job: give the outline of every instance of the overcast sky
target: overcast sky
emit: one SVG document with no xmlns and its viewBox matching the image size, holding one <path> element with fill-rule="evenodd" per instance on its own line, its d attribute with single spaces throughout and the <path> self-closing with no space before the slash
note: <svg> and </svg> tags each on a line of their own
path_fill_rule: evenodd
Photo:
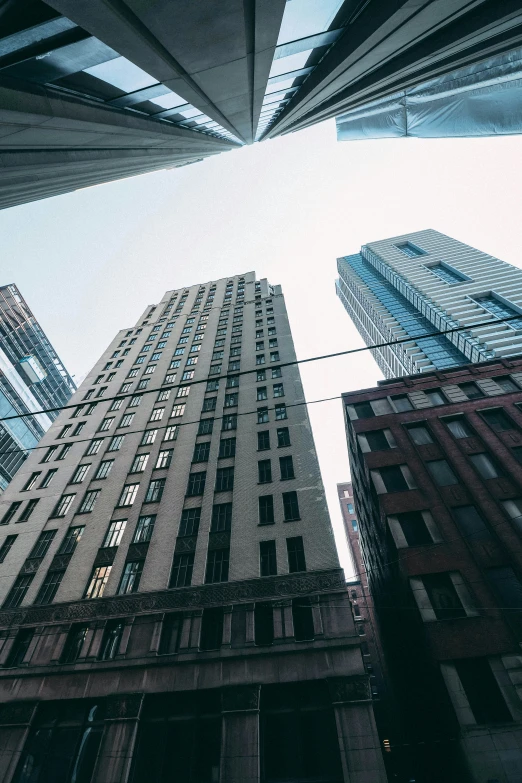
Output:
<svg viewBox="0 0 522 783">
<path fill-rule="evenodd" d="M 298 359 L 361 346 L 362 342 L 335 294 L 336 257 L 356 252 L 363 243 L 432 227 L 520 267 L 520 196 L 522 177 L 522 137 L 442 140 L 402 139 L 337 143 L 333 121 L 301 132 L 218 156 L 194 165 L 123 180 L 0 212 L 3 259 L 2 284 L 16 283 L 78 384 L 119 329 L 133 325 L 146 306 L 162 299 L 163 291 L 252 270 L 284 288 Z M 316 444 L 343 566 L 351 573 L 336 495 L 336 483 L 350 478 L 340 400 L 309 406 Z M 359 355 L 304 365 L 302 372 L 307 400 L 314 400 L 373 385 L 382 377 L 368 351 Z"/>
</svg>

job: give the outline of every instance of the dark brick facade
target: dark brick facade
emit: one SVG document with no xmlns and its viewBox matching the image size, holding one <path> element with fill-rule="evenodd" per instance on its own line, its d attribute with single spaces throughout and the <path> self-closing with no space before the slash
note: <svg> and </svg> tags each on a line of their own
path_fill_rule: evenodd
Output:
<svg viewBox="0 0 522 783">
<path fill-rule="evenodd" d="M 522 499 L 522 359 L 514 358 L 381 382 L 378 387 L 343 395 L 357 519 L 359 527 L 363 564 L 381 623 L 387 662 L 403 709 L 406 736 L 395 738 L 398 745 L 408 743 L 412 753 L 406 764 L 417 781 L 460 780 L 516 782 L 522 777 L 522 658 L 520 654 L 522 610 Z"/>
</svg>

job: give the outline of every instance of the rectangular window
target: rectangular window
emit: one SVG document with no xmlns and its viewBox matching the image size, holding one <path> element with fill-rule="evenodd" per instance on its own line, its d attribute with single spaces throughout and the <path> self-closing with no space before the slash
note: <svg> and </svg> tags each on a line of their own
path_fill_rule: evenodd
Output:
<svg viewBox="0 0 522 783">
<path fill-rule="evenodd" d="M 42 532 L 34 545 L 29 555 L 29 559 L 38 558 L 43 558 L 46 554 L 56 534 L 57 530 L 49 530 Z"/>
<path fill-rule="evenodd" d="M 89 513 L 93 511 L 96 501 L 101 491 L 102 490 L 96 489 L 98 490 L 91 490 L 86 493 L 84 497 L 77 513 L 80 514 Z"/>
<path fill-rule="evenodd" d="M 56 459 L 59 460 L 64 460 L 67 455 L 70 451 L 72 447 L 72 444 L 68 443 L 70 444 L 65 444 L 62 446 L 60 451 Z"/>
<path fill-rule="evenodd" d="M 274 524 L 275 521 L 274 516 L 274 510 L 273 495 L 266 495 L 264 496 L 260 496 L 258 500 L 259 504 L 259 524 L 261 525 Z"/>
<path fill-rule="evenodd" d="M 397 412 L 404 412 L 413 410 L 413 407 L 408 396 L 409 395 L 399 395 L 391 397 L 394 407 Z"/>
<path fill-rule="evenodd" d="M 129 408 L 134 407 L 138 407 L 143 399 L 143 394 L 138 394 L 140 395 L 133 395 L 131 398 L 127 407 Z"/>
<path fill-rule="evenodd" d="M 256 364 L 257 366 L 265 364 L 265 356 L 264 354 L 260 354 L 256 356 Z"/>
<path fill-rule="evenodd" d="M 22 512 L 18 520 L 19 523 L 27 521 L 30 517 L 39 501 L 39 498 L 29 500 L 25 508 Z"/>
<path fill-rule="evenodd" d="M 208 461 L 209 457 L 210 449 L 210 441 L 206 441 L 208 442 L 198 443 L 195 445 L 193 457 L 192 462 L 204 462 Z"/>
<path fill-rule="evenodd" d="M 213 550 L 208 552 L 206 571 L 205 578 L 205 583 L 211 583 L 224 582 L 228 580 L 230 552 L 229 548 Z"/>
<path fill-rule="evenodd" d="M 434 482 L 439 486 L 446 486 L 458 484 L 459 480 L 446 460 L 434 460 L 432 461 L 426 462 L 426 466 Z"/>
<path fill-rule="evenodd" d="M 10 535 L 5 538 L 0 548 L 0 563 L 4 562 L 4 561 L 17 537 L 16 533 L 15 535 Z"/>
<path fill-rule="evenodd" d="M 407 465 L 395 465 L 381 468 L 370 472 L 375 488 L 378 494 L 401 492 L 417 488 Z"/>
<path fill-rule="evenodd" d="M 158 430 L 154 429 L 150 429 L 145 431 L 140 445 L 150 445 L 154 443 Z"/>
<path fill-rule="evenodd" d="M 259 545 L 260 549 L 260 576 L 268 576 L 277 575 L 277 565 L 276 544 L 275 540 L 269 540 L 265 541 L 261 541 Z"/>
<path fill-rule="evenodd" d="M 223 438 L 220 442 L 218 458 L 235 457 L 236 449 L 236 438 Z"/>
<path fill-rule="evenodd" d="M 174 555 L 173 563 L 169 585 L 169 588 L 183 587 L 190 586 L 191 584 L 194 560 L 194 552 L 189 553 L 177 554 Z"/>
<path fill-rule="evenodd" d="M 86 526 L 76 526 L 69 528 L 58 550 L 58 555 L 72 554 L 81 538 L 81 537 Z"/>
<path fill-rule="evenodd" d="M 34 601 L 35 605 L 46 605 L 52 603 L 66 571 L 62 570 L 58 571 L 54 570 L 55 571 L 48 571 Z"/>
<path fill-rule="evenodd" d="M 154 365 L 148 364 L 144 372 L 145 375 L 154 373 L 155 369 L 156 369 L 156 365 Z"/>
<path fill-rule="evenodd" d="M 271 460 L 267 459 L 258 461 L 258 483 L 267 483 L 272 481 Z"/>
<path fill-rule="evenodd" d="M 189 385 L 179 386 L 177 393 L 177 397 L 185 397 L 189 395 L 190 390 L 191 386 Z"/>
<path fill-rule="evenodd" d="M 519 391 L 519 388 L 509 375 L 504 375 L 491 378 L 493 379 L 502 390 L 503 392 L 507 393 Z"/>
<path fill-rule="evenodd" d="M 138 374 L 138 368 L 132 368 L 128 373 L 127 378 L 133 378 L 137 376 Z"/>
<path fill-rule="evenodd" d="M 459 660 L 455 660 L 454 665 L 476 722 L 480 724 L 511 722 L 513 719 L 487 658 L 467 658 Z"/>
<path fill-rule="evenodd" d="M 433 538 L 426 524 L 425 515 L 428 512 L 415 511 L 410 512 L 404 512 L 388 518 L 390 527 L 394 534 L 393 526 L 396 519 L 407 546 L 412 547 L 429 545 L 433 543 Z M 353 529 L 357 530 L 357 523 Z M 397 539 L 397 535 L 393 536 Z"/>
<path fill-rule="evenodd" d="M 118 436 L 114 436 L 111 440 L 107 449 L 108 452 L 118 451 L 121 447 L 124 441 L 124 435 L 120 435 Z"/>
<path fill-rule="evenodd" d="M 23 491 L 27 491 L 33 488 L 35 485 L 38 478 L 41 474 L 40 472 L 34 472 L 27 481 L 23 488 Z"/>
<path fill-rule="evenodd" d="M 112 548 L 120 545 L 125 529 L 127 520 L 117 520 L 112 522 L 111 521 L 102 545 L 102 548 Z"/>
<path fill-rule="evenodd" d="M 306 566 L 303 540 L 301 536 L 286 538 L 289 570 L 290 573 L 293 573 L 302 571 L 306 571 Z"/>
<path fill-rule="evenodd" d="M 279 448 L 283 447 L 287 447 L 291 445 L 290 441 L 289 430 L 287 427 L 277 428 L 277 434 L 278 446 Z"/>
<path fill-rule="evenodd" d="M 280 420 L 287 419 L 287 413 L 286 404 L 278 404 L 280 405 L 275 405 L 275 418 L 276 420 Z"/>
<path fill-rule="evenodd" d="M 3 604 L 3 608 L 9 609 L 18 607 L 22 602 L 31 584 L 35 574 L 29 574 L 22 576 L 18 576 L 14 582 Z"/>
<path fill-rule="evenodd" d="M 67 434 L 71 429 L 72 425 L 68 425 L 64 426 L 57 437 L 57 438 L 61 438 L 60 439 L 66 436 Z"/>
<path fill-rule="evenodd" d="M 133 538 L 132 543 L 146 543 L 151 540 L 156 518 L 156 515 L 144 515 L 139 517 Z"/>
<path fill-rule="evenodd" d="M 262 431 L 257 433 L 258 442 L 257 446 L 258 450 L 270 450 L 270 434 L 268 430 Z"/>
<path fill-rule="evenodd" d="M 484 398 L 485 396 L 484 392 L 482 391 L 476 383 L 472 382 L 464 383 L 458 385 L 461 391 L 466 395 L 469 400 L 476 399 Z"/>
<path fill-rule="evenodd" d="M 107 418 L 103 419 L 100 425 L 99 430 L 100 431 L 106 431 L 110 429 L 114 421 L 114 420 L 113 416 L 112 418 Z"/>
<path fill-rule="evenodd" d="M 280 355 L 278 351 L 275 351 L 270 353 L 270 362 L 279 362 L 280 360 Z"/>
<path fill-rule="evenodd" d="M 214 419 L 210 418 L 201 419 L 199 423 L 197 435 L 207 435 L 212 433 L 213 427 Z"/>
<path fill-rule="evenodd" d="M 103 443 L 103 439 L 99 439 L 92 440 L 85 453 L 86 456 L 94 455 L 98 453 Z"/>
<path fill-rule="evenodd" d="M 292 456 L 279 457 L 280 469 L 280 474 L 281 480 L 285 480 L 294 479 L 295 477 L 293 462 Z"/>
<path fill-rule="evenodd" d="M 139 487 L 139 483 L 132 484 L 124 485 L 119 501 L 118 506 L 125 507 L 132 506 L 135 500 Z"/>
<path fill-rule="evenodd" d="M 232 503 L 223 503 L 219 504 L 214 504 L 212 509 L 211 532 L 219 532 L 230 531 L 232 518 Z"/>
<path fill-rule="evenodd" d="M 154 469 L 168 469 L 171 465 L 173 453 L 174 453 L 173 449 L 167 449 L 159 452 L 157 461 Z"/>
<path fill-rule="evenodd" d="M 78 466 L 73 475 L 70 483 L 75 484 L 82 483 L 90 469 L 91 465 L 89 464 L 84 464 Z"/>
<path fill-rule="evenodd" d="M 180 417 L 184 415 L 186 404 L 184 403 L 180 403 L 182 404 L 178 404 L 174 405 L 172 410 L 171 417 Z"/>
<path fill-rule="evenodd" d="M 257 422 L 258 424 L 263 423 L 267 423 L 269 420 L 268 409 L 267 407 L 257 408 Z"/>
<path fill-rule="evenodd" d="M 107 478 L 114 463 L 114 460 L 105 460 L 99 463 L 98 469 L 94 477 L 96 480 L 103 479 Z"/>
<path fill-rule="evenodd" d="M 219 649 L 222 643 L 224 619 L 224 612 L 223 607 L 212 607 L 203 610 L 200 638 L 200 650 L 212 650 Z"/>
<path fill-rule="evenodd" d="M 215 492 L 224 491 L 232 491 L 234 483 L 234 467 L 227 467 L 223 468 L 218 468 L 216 472 Z"/>
<path fill-rule="evenodd" d="M 4 665 L 7 668 L 19 667 L 23 662 L 34 636 L 35 628 L 23 628 L 18 631 L 15 640 Z"/>
<path fill-rule="evenodd" d="M 240 381 L 239 376 L 235 375 L 231 375 L 227 377 L 226 384 L 227 387 L 238 387 Z"/>
<path fill-rule="evenodd" d="M 166 479 L 164 478 L 159 479 L 151 480 L 148 487 L 144 502 L 146 503 L 151 502 L 160 502 L 164 490 Z"/>
<path fill-rule="evenodd" d="M 216 408 L 217 397 L 209 397 L 204 399 L 202 409 L 203 413 L 204 412 L 214 411 Z"/>
<path fill-rule="evenodd" d="M 50 484 L 54 477 L 58 471 L 57 469 L 50 469 L 52 470 L 48 470 L 39 488 L 47 488 Z"/>
<path fill-rule="evenodd" d="M 297 491 L 290 491 L 282 494 L 284 513 L 284 521 L 296 521 L 300 519 L 300 515 L 298 502 Z"/>
<path fill-rule="evenodd" d="M 187 491 L 187 496 L 195 496 L 202 495 L 204 492 L 206 480 L 206 470 L 201 472 L 191 473 L 189 476 Z"/>
<path fill-rule="evenodd" d="M 358 437 L 359 443 L 363 452 L 370 452 L 393 449 L 397 447 L 394 437 L 389 429 L 384 429 L 382 430 L 375 430 L 360 434 Z"/>
<path fill-rule="evenodd" d="M 130 391 L 132 385 L 133 384 L 125 382 L 127 383 L 123 383 L 120 389 L 120 393 L 124 394 Z M 99 392 L 97 396 L 100 396 Z"/>
<path fill-rule="evenodd" d="M 217 391 L 219 388 L 219 380 L 208 380 L 206 386 L 206 392 L 210 392 Z"/>
<path fill-rule="evenodd" d="M 395 247 L 408 257 L 413 258 L 420 256 L 425 255 L 425 251 L 422 250 L 415 245 L 408 241 L 395 245 Z"/>
<path fill-rule="evenodd" d="M 234 407 L 238 405 L 238 393 L 232 393 L 230 394 L 226 394 L 224 400 L 224 407 Z"/>
<path fill-rule="evenodd" d="M 460 532 L 466 539 L 477 540 L 483 540 L 490 539 L 491 535 L 488 528 L 476 507 L 472 505 L 453 507 L 451 511 Z"/>
<path fill-rule="evenodd" d="M 425 574 L 422 577 L 422 582 L 427 593 L 431 607 L 437 620 L 444 620 L 468 616 L 449 572 L 441 572 L 443 573 Z"/>
<path fill-rule="evenodd" d="M 163 441 L 169 441 L 177 439 L 178 427 L 178 425 L 171 425 L 166 428 L 164 437 Z"/>
<path fill-rule="evenodd" d="M 283 397 L 284 395 L 284 388 L 282 383 L 278 383 L 273 385 L 273 396 L 276 397 Z"/>
<path fill-rule="evenodd" d="M 84 599 L 92 599 L 101 598 L 110 575 L 113 566 L 100 566 L 93 569 L 91 576 L 88 582 L 84 596 Z"/>
<path fill-rule="evenodd" d="M 71 434 L 73 435 L 71 436 L 76 436 L 80 434 L 82 431 L 85 425 L 85 422 L 82 422 L 78 424 L 77 425 Z"/>
<path fill-rule="evenodd" d="M 157 421 L 161 420 L 163 416 L 165 410 L 166 409 L 162 407 L 160 408 L 156 408 L 152 410 L 151 415 L 149 420 L 150 422 Z"/>
<path fill-rule="evenodd" d="M 130 426 L 132 422 L 134 417 L 134 413 L 126 413 L 122 418 L 120 422 L 119 427 L 126 427 Z"/>
<path fill-rule="evenodd" d="M 266 400 L 268 396 L 267 393 L 267 388 L 268 387 L 265 386 L 261 387 L 257 387 L 257 395 L 256 399 L 259 401 Z"/>
<path fill-rule="evenodd" d="M 98 655 L 98 660 L 113 660 L 118 653 L 125 625 L 124 621 L 120 619 L 114 619 L 106 622 L 99 654 Z"/>
<path fill-rule="evenodd" d="M 463 416 L 459 416 L 454 418 L 442 420 L 453 436 L 458 439 L 472 437 L 474 433 Z"/>
<path fill-rule="evenodd" d="M 486 410 L 478 411 L 481 416 L 493 431 L 497 432 L 502 432 L 514 429 L 516 428 L 513 422 L 505 412 L 503 408 L 498 408 Z"/>
<path fill-rule="evenodd" d="M 500 475 L 495 464 L 489 456 L 485 453 L 480 453 L 478 454 L 470 455 L 469 459 L 479 474 L 484 479 L 498 478 Z"/>
<path fill-rule="evenodd" d="M 227 431 L 233 430 L 237 429 L 237 414 L 231 414 L 227 415 L 224 415 L 222 421 L 222 430 Z"/>
<path fill-rule="evenodd" d="M 172 384 L 175 382 L 177 375 L 176 373 L 171 373 L 166 375 L 165 380 L 164 382 L 167 384 Z"/>
<path fill-rule="evenodd" d="M 52 446 L 50 447 L 49 447 L 43 459 L 42 458 L 42 463 L 45 463 L 51 460 L 51 457 L 54 455 L 58 448 L 57 446 Z"/>
<path fill-rule="evenodd" d="M 184 537 L 187 536 L 197 536 L 198 532 L 201 513 L 201 508 L 184 509 L 182 512 L 178 536 Z"/>
<path fill-rule="evenodd" d="M 120 409 L 123 403 L 123 398 L 117 398 L 112 401 L 112 402 L 109 408 L 109 411 L 115 411 Z"/>
<path fill-rule="evenodd" d="M 138 590 L 144 564 L 143 559 L 138 561 L 130 561 L 125 564 L 118 589 L 118 594 L 127 594 L 135 592 Z"/>
<path fill-rule="evenodd" d="M 76 494 L 68 494 L 62 496 L 58 502 L 53 512 L 52 516 L 57 517 L 64 517 L 67 513 L 71 506 Z"/>
</svg>

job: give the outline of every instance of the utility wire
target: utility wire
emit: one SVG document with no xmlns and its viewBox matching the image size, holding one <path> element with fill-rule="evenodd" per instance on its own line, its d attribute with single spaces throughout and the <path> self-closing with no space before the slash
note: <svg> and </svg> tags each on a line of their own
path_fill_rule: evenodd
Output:
<svg viewBox="0 0 522 783">
<path fill-rule="evenodd" d="M 452 328 L 447 330 L 439 330 L 423 335 L 409 336 L 392 341 L 379 343 L 329 354 L 319 355 L 289 362 L 277 362 L 276 366 L 281 368 L 299 365 L 321 360 L 330 359 L 377 349 L 385 347 L 389 347 L 418 340 L 457 332 L 510 321 L 515 319 L 522 320 L 522 316 L 517 315 L 504 318 L 480 322 Z M 207 377 L 196 380 L 189 380 L 176 384 L 170 384 L 152 389 L 136 390 L 132 392 L 116 395 L 111 397 L 95 398 L 92 402 L 98 402 L 111 401 L 117 398 L 123 399 L 141 394 L 150 394 L 169 389 L 176 389 L 182 386 L 203 384 L 210 380 L 221 380 L 233 375 L 237 377 L 257 373 L 262 366 L 250 370 L 238 371 L 230 371 L 225 375 L 217 375 L 211 379 Z M 91 402 L 90 400 L 83 400 L 73 404 L 54 407 L 0 418 L 0 422 L 70 409 L 80 407 Z M 457 369 L 452 367 L 446 369 Z M 468 365 L 459 365 L 463 367 Z"/>
</svg>

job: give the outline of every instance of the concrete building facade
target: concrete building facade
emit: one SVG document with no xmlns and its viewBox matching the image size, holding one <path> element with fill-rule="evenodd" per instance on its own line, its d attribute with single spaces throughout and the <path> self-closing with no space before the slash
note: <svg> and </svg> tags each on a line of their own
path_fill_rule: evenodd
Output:
<svg viewBox="0 0 522 783">
<path fill-rule="evenodd" d="M 360 253 L 338 259 L 339 278 L 336 283 L 336 293 L 368 346 L 398 341 L 398 345 L 386 345 L 372 349 L 372 353 L 385 377 L 389 378 L 421 372 L 429 372 L 501 357 L 514 356 L 522 352 L 520 330 L 522 311 L 522 270 L 431 229 L 369 243 L 362 247 Z"/>
<path fill-rule="evenodd" d="M 522 10 L 517 3 L 459 0 L 406 0 L 392 5 L 386 0 L 314 0 L 304 3 L 293 0 L 232 0 L 217 5 L 209 0 L 188 3 L 158 0 L 139 3 L 134 0 L 19 0 L 3 3 L 0 12 L 0 208 L 6 207 L 137 174 L 189 164 L 236 147 L 292 132 L 466 66 L 474 68 L 486 58 L 507 55 L 521 45 Z"/>
<path fill-rule="evenodd" d="M 379 618 L 386 661 L 397 697 L 415 781 L 516 783 L 522 777 L 522 657 L 520 652 L 522 605 L 522 358 L 515 357 L 383 381 L 376 388 L 343 394 L 352 477 L 363 564 Z"/>
<path fill-rule="evenodd" d="M 269 783 L 281 780 L 363 783 L 386 781 L 368 679 L 333 538 L 282 291 L 249 273 L 166 293 L 160 302 L 147 308 L 135 326 L 119 331 L 2 498 L 0 557 L 0 778 L 7 783 L 137 782 L 181 780 L 185 783 Z M 30 517 L 20 524 L 29 504 Z"/>
<path fill-rule="evenodd" d="M 48 429 L 57 415 L 57 408 L 67 403 L 76 388 L 75 384 L 16 286 L 12 284 L 0 287 L 0 416 L 3 420 L 0 424 L 0 493 L 4 490 L 24 461 Z M 43 410 L 47 413 L 37 413 Z"/>
</svg>

